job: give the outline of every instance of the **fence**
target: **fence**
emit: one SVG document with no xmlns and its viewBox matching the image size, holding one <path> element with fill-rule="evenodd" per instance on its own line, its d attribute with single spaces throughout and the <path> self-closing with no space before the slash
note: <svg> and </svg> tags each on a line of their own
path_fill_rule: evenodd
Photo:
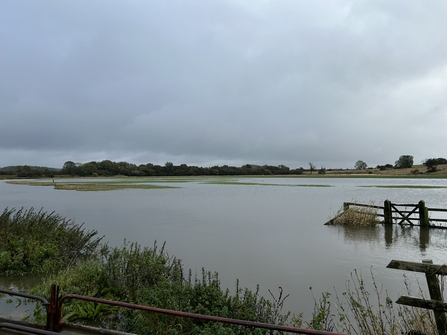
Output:
<svg viewBox="0 0 447 335">
<path fill-rule="evenodd" d="M 46 309 L 47 316 L 45 330 L 33 332 L 28 331 L 35 334 L 52 334 L 52 332 L 59 332 L 63 329 L 64 323 L 62 320 L 62 308 L 64 303 L 71 299 L 74 299 L 132 309 L 155 313 L 159 313 L 173 316 L 191 318 L 197 320 L 216 322 L 241 326 L 249 328 L 257 328 L 266 329 L 272 331 L 280 331 L 298 334 L 321 335 L 344 335 L 339 333 L 306 329 L 299 328 L 288 326 L 279 325 L 243 320 L 219 317 L 193 313 L 184 312 L 134 304 L 130 303 L 91 297 L 72 294 L 68 294 L 62 297 L 59 296 L 59 287 L 53 284 L 51 287 L 51 296 L 49 301 L 41 297 L 15 291 L 0 289 L 0 293 L 12 295 L 40 301 Z"/>
<path fill-rule="evenodd" d="M 343 207 L 343 212 L 338 215 L 326 223 L 326 225 L 333 224 L 336 218 L 344 214 L 346 211 L 360 207 L 365 207 L 378 210 L 377 216 L 383 218 L 383 223 L 387 225 L 395 223 L 401 225 L 419 226 L 421 227 L 440 228 L 447 229 L 447 209 L 435 208 L 427 207 L 423 199 L 416 204 L 401 204 L 393 203 L 389 200 L 385 200 L 383 206 L 378 206 L 370 204 L 365 204 L 350 202 L 344 202 Z"/>
<path fill-rule="evenodd" d="M 425 260 L 421 263 L 409 262 L 397 260 L 392 260 L 387 267 L 388 268 L 425 273 L 427 283 L 430 296 L 430 299 L 425 299 L 407 296 L 401 296 L 395 303 L 432 310 L 433 310 L 436 324 L 439 335 L 443 335 L 447 334 L 447 321 L 445 312 L 447 311 L 447 304 L 443 302 L 442 292 L 437 275 L 443 276 L 447 275 L 447 265 L 434 265 L 431 260 Z"/>
</svg>

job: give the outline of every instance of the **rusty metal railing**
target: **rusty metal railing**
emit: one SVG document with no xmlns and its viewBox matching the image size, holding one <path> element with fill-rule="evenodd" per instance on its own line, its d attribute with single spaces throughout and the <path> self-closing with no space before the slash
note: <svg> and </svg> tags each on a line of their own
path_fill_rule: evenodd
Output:
<svg viewBox="0 0 447 335">
<path fill-rule="evenodd" d="M 64 323 L 62 319 L 62 308 L 64 303 L 70 299 L 74 299 L 120 307 L 168 315 L 205 321 L 216 322 L 241 326 L 286 332 L 298 334 L 313 335 L 342 335 L 344 334 L 334 332 L 313 330 L 288 326 L 272 324 L 236 319 L 213 316 L 179 311 L 159 308 L 155 307 L 139 305 L 130 303 L 72 294 L 68 294 L 59 298 L 59 287 L 54 284 L 51 287 L 51 294 L 50 303 L 41 297 L 38 297 L 19 292 L 6 290 L 0 290 L 0 292 L 23 297 L 40 301 L 46 307 L 47 315 L 47 322 L 45 329 L 52 331 L 60 332 L 61 328 Z M 46 333 L 37 333 L 41 335 Z"/>
<path fill-rule="evenodd" d="M 4 323 L 0 323 L 0 329 L 3 328 L 10 329 L 22 332 L 27 333 L 42 335 L 54 335 L 59 333 L 57 333 L 52 331 L 40 329 L 32 327 L 24 326 L 16 324 L 5 322 Z"/>
</svg>

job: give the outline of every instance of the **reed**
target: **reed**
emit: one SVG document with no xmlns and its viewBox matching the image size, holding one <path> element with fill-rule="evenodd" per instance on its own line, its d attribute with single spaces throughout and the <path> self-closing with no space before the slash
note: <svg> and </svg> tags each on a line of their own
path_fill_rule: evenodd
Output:
<svg viewBox="0 0 447 335">
<path fill-rule="evenodd" d="M 372 227 L 377 225 L 380 221 L 378 220 L 377 209 L 373 208 L 365 207 L 357 207 L 352 205 L 346 210 L 338 210 L 337 214 L 333 220 L 331 220 L 332 224 L 337 225 L 347 226 L 366 227 Z"/>
</svg>

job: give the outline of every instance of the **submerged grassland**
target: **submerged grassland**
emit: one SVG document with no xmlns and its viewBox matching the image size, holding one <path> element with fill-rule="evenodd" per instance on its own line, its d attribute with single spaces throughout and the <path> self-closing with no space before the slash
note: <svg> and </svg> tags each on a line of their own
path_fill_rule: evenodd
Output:
<svg viewBox="0 0 447 335">
<path fill-rule="evenodd" d="M 389 188 L 408 189 L 442 189 L 447 188 L 447 186 L 441 186 L 421 185 L 375 185 L 373 186 L 362 186 L 360 187 L 379 188 Z"/>
<path fill-rule="evenodd" d="M 11 180 L 6 182 L 10 184 L 36 186 L 43 186 L 52 187 L 57 190 L 95 191 L 123 190 L 124 189 L 161 189 L 178 188 L 181 186 L 168 184 L 173 184 L 193 182 L 205 184 L 224 185 L 259 186 L 301 187 L 331 187 L 331 185 L 323 184 L 300 184 L 288 183 L 288 184 L 242 181 L 232 178 L 217 178 L 203 177 L 179 178 L 175 177 L 159 178 L 152 178 L 142 177 L 140 178 L 124 178 L 115 180 L 96 178 L 81 179 L 77 181 L 58 179 L 55 181 L 41 180 L 43 181 L 29 180 Z"/>
<path fill-rule="evenodd" d="M 96 181 L 88 182 L 82 181 L 78 182 L 60 181 L 54 182 L 42 181 L 7 181 L 7 183 L 12 184 L 20 185 L 39 186 L 51 186 L 58 190 L 65 190 L 88 191 L 107 191 L 112 190 L 135 189 L 159 189 L 176 188 L 175 186 L 163 185 L 148 184 L 143 180 L 133 181 L 135 180 L 123 181 Z"/>
</svg>

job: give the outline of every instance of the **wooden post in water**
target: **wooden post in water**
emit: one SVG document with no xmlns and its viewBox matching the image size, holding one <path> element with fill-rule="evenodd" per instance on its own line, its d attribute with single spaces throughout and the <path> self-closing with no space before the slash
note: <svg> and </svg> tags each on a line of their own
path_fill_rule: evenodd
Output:
<svg viewBox="0 0 447 335">
<path fill-rule="evenodd" d="M 387 200 L 385 200 L 384 203 L 384 222 L 386 225 L 390 224 L 391 226 L 392 222 L 392 212 L 391 201 Z"/>
<path fill-rule="evenodd" d="M 431 299 L 443 302 L 443 298 L 438 279 L 435 274 L 429 274 L 427 273 L 425 274 L 428 286 L 430 297 Z M 434 310 L 434 315 L 439 335 L 443 335 L 447 334 L 447 321 L 445 312 L 438 310 Z M 432 260 L 422 260 L 422 263 L 433 264 Z"/>
<path fill-rule="evenodd" d="M 419 208 L 419 212 L 420 226 L 423 227 L 428 227 L 429 225 L 428 209 L 427 208 L 425 205 L 425 201 L 421 200 L 420 200 L 418 204 Z"/>
</svg>

